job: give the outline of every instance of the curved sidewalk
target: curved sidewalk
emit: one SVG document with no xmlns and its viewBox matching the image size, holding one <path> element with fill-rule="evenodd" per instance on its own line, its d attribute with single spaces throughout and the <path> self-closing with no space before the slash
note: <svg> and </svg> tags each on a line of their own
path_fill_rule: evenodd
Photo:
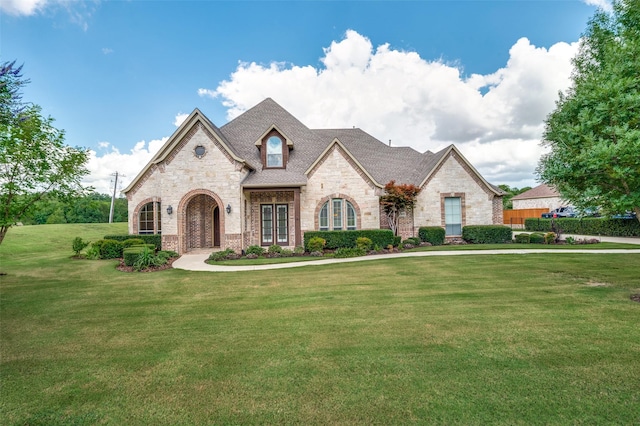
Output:
<svg viewBox="0 0 640 426">
<path fill-rule="evenodd" d="M 173 268 L 194 271 L 229 272 L 250 271 L 291 268 L 307 266 L 320 266 L 331 264 L 410 257 L 445 256 L 478 255 L 519 255 L 549 253 L 559 254 L 568 253 L 603 254 L 640 254 L 640 248 L 636 249 L 514 249 L 499 250 L 471 250 L 411 252 L 391 254 L 371 255 L 349 258 L 335 258 L 265 265 L 246 265 L 242 266 L 222 265 L 214 265 L 205 263 L 209 253 L 187 254 L 183 255 L 173 263 Z M 631 244 L 640 244 L 640 239 L 635 239 Z"/>
</svg>

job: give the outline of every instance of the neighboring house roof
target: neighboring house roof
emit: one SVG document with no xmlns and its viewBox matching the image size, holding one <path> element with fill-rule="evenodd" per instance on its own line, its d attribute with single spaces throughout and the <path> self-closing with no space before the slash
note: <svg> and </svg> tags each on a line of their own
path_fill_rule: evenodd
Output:
<svg viewBox="0 0 640 426">
<path fill-rule="evenodd" d="M 560 194 L 552 187 L 545 184 L 542 184 L 529 190 L 517 195 L 512 198 L 512 200 L 521 200 L 539 198 L 547 198 L 560 197 Z"/>
<path fill-rule="evenodd" d="M 490 191 L 503 196 L 503 191 L 486 181 L 452 144 L 435 154 L 429 151 L 421 153 L 409 147 L 391 147 L 358 128 L 346 129 L 310 129 L 269 97 L 218 129 L 196 108 L 124 192 L 129 192 L 151 167 L 167 158 L 193 126 L 199 121 L 231 158 L 245 164 L 251 171 L 242 183 L 243 187 L 281 187 L 305 185 L 310 171 L 333 146 L 337 146 L 371 179 L 373 184 L 381 188 L 391 180 L 419 186 L 424 184 L 452 150 Z M 258 142 L 273 128 L 283 135 L 290 149 L 286 169 L 263 169 Z"/>
</svg>

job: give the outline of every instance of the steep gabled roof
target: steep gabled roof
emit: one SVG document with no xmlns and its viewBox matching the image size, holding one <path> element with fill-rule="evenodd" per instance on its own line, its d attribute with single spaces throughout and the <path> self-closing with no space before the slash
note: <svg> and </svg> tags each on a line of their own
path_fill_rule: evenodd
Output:
<svg viewBox="0 0 640 426">
<path fill-rule="evenodd" d="M 169 157 L 187 134 L 196 126 L 201 125 L 218 143 L 223 151 L 232 159 L 242 163 L 246 163 L 238 154 L 222 132 L 196 107 L 192 112 L 165 143 L 143 169 L 122 192 L 126 193 L 133 189 L 138 182 L 150 171 L 153 166 L 161 163 Z M 253 165 L 245 164 L 251 169 Z"/>
<path fill-rule="evenodd" d="M 194 110 L 124 192 L 128 192 L 154 165 L 163 161 L 176 150 L 183 137 L 199 123 L 215 139 L 230 158 L 246 165 L 250 172 L 241 184 L 245 187 L 288 187 L 305 185 L 310 171 L 332 147 L 336 146 L 379 188 L 392 181 L 423 186 L 449 155 L 458 155 L 467 170 L 476 175 L 478 181 L 485 185 L 488 190 L 500 196 L 504 192 L 487 182 L 453 145 L 435 153 L 428 151 L 421 153 L 409 147 L 391 147 L 358 128 L 346 129 L 310 129 L 269 97 L 242 114 L 219 128 L 209 121 L 198 109 Z M 284 136 L 290 149 L 286 168 L 280 169 L 263 168 L 259 141 L 274 129 Z"/>
</svg>

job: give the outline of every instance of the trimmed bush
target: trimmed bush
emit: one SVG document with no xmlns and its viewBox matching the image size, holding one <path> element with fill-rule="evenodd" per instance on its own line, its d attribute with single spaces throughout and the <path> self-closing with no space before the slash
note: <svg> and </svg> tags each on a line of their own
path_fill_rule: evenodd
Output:
<svg viewBox="0 0 640 426">
<path fill-rule="evenodd" d="M 394 244 L 394 236 L 392 231 L 388 229 L 378 229 L 374 230 L 361 230 L 339 231 L 309 231 L 304 233 L 305 250 L 310 251 L 316 251 L 309 248 L 309 243 L 312 238 L 317 237 L 324 239 L 326 243 L 324 248 L 334 250 L 341 247 L 356 248 L 356 244 L 357 238 L 364 237 L 369 238 L 372 242 L 373 246 L 385 247 L 390 244 Z"/>
<path fill-rule="evenodd" d="M 313 237 L 308 241 L 307 246 L 308 250 L 311 252 L 322 252 L 323 249 L 326 244 L 326 240 L 320 237 Z"/>
<path fill-rule="evenodd" d="M 134 238 L 143 240 L 144 244 L 154 244 L 157 251 L 162 249 L 162 242 L 160 234 L 137 234 L 129 235 L 125 234 L 123 235 L 110 235 L 104 236 L 104 239 L 110 239 L 118 241 L 123 241 Z"/>
<path fill-rule="evenodd" d="M 587 218 L 557 218 L 553 219 L 533 218 L 525 219 L 525 229 L 528 231 L 551 232 L 556 232 L 560 228 L 564 234 L 596 235 L 607 236 L 640 236 L 640 222 L 635 219 L 614 219 L 602 217 L 598 218 L 589 217 Z M 552 223 L 555 225 L 556 229 L 552 229 Z"/>
<path fill-rule="evenodd" d="M 556 234 L 553 232 L 549 232 L 544 234 L 544 240 L 545 244 L 551 244 L 555 243 L 556 238 Z"/>
<path fill-rule="evenodd" d="M 303 246 L 296 246 L 294 249 L 294 254 L 299 255 L 301 255 L 305 253 L 305 250 Z"/>
<path fill-rule="evenodd" d="M 499 225 L 472 225 L 470 226 L 464 226 L 462 232 L 462 238 L 466 241 L 475 244 L 490 244 L 511 242 L 513 238 L 512 235 L 512 231 L 510 227 Z"/>
<path fill-rule="evenodd" d="M 281 254 L 283 249 L 282 248 L 282 247 L 276 244 L 272 244 L 274 245 L 269 246 L 267 251 L 268 251 L 269 254 Z"/>
<path fill-rule="evenodd" d="M 132 267 L 134 264 L 138 256 L 143 250 L 146 247 L 142 246 L 136 246 L 128 248 L 127 248 L 123 250 L 123 261 L 126 266 L 128 266 Z"/>
<path fill-rule="evenodd" d="M 445 229 L 441 227 L 433 227 L 420 227 L 418 233 L 419 237 L 422 242 L 427 242 L 433 245 L 440 245 L 444 244 L 445 240 Z"/>
<path fill-rule="evenodd" d="M 536 232 L 537 233 L 532 233 L 530 236 L 530 243 L 535 244 L 543 244 L 545 240 L 544 239 L 544 235 Z"/>
<path fill-rule="evenodd" d="M 371 239 L 370 239 L 366 237 L 360 237 L 356 239 L 356 247 L 360 249 L 362 249 L 366 251 L 370 250 L 373 244 Z"/>
<path fill-rule="evenodd" d="M 208 259 L 209 260 L 214 261 L 218 261 L 231 259 L 235 259 L 237 256 L 234 250 L 233 250 L 229 248 L 222 251 L 215 252 L 211 253 Z"/>
<path fill-rule="evenodd" d="M 101 239 L 92 244 L 98 247 L 100 259 L 111 259 L 118 258 L 122 257 L 123 253 L 123 249 L 122 245 L 119 241 L 110 239 Z"/>
<path fill-rule="evenodd" d="M 145 243 L 146 242 L 142 239 L 138 238 L 130 238 L 123 241 L 122 240 L 122 244 L 123 248 L 126 248 L 137 245 L 144 245 Z"/>
<path fill-rule="evenodd" d="M 246 255 L 252 255 L 262 256 L 265 252 L 266 251 L 263 247 L 256 245 L 251 245 L 245 250 Z"/>
<path fill-rule="evenodd" d="M 522 233 L 515 235 L 515 243 L 519 243 L 526 244 L 530 243 L 530 234 L 526 233 Z"/>
</svg>

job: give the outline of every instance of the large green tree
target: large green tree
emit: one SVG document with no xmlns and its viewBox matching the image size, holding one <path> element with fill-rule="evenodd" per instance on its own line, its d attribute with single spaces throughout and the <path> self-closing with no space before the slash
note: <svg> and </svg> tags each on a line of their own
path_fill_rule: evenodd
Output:
<svg viewBox="0 0 640 426">
<path fill-rule="evenodd" d="M 537 171 L 541 180 L 557 188 L 564 198 L 583 208 L 598 206 L 607 213 L 634 211 L 640 221 L 640 0 L 624 0 L 613 3 L 613 12 L 609 13 L 599 10 L 591 19 L 583 36 L 578 54 L 573 60 L 574 69 L 572 86 L 565 94 L 561 93 L 556 108 L 547 118 L 543 144 L 550 148 L 550 152 L 541 158 Z"/>
<path fill-rule="evenodd" d="M 88 151 L 64 145 L 64 132 L 55 128 L 51 117 L 43 117 L 40 106 L 22 101 L 20 88 L 29 81 L 22 78 L 21 67 L 16 67 L 14 62 L 6 62 L 0 65 L 0 244 L 9 228 L 22 220 L 45 195 L 61 197 L 77 196 L 83 192 L 81 178 L 89 172 L 85 167 L 88 157 Z"/>
</svg>

